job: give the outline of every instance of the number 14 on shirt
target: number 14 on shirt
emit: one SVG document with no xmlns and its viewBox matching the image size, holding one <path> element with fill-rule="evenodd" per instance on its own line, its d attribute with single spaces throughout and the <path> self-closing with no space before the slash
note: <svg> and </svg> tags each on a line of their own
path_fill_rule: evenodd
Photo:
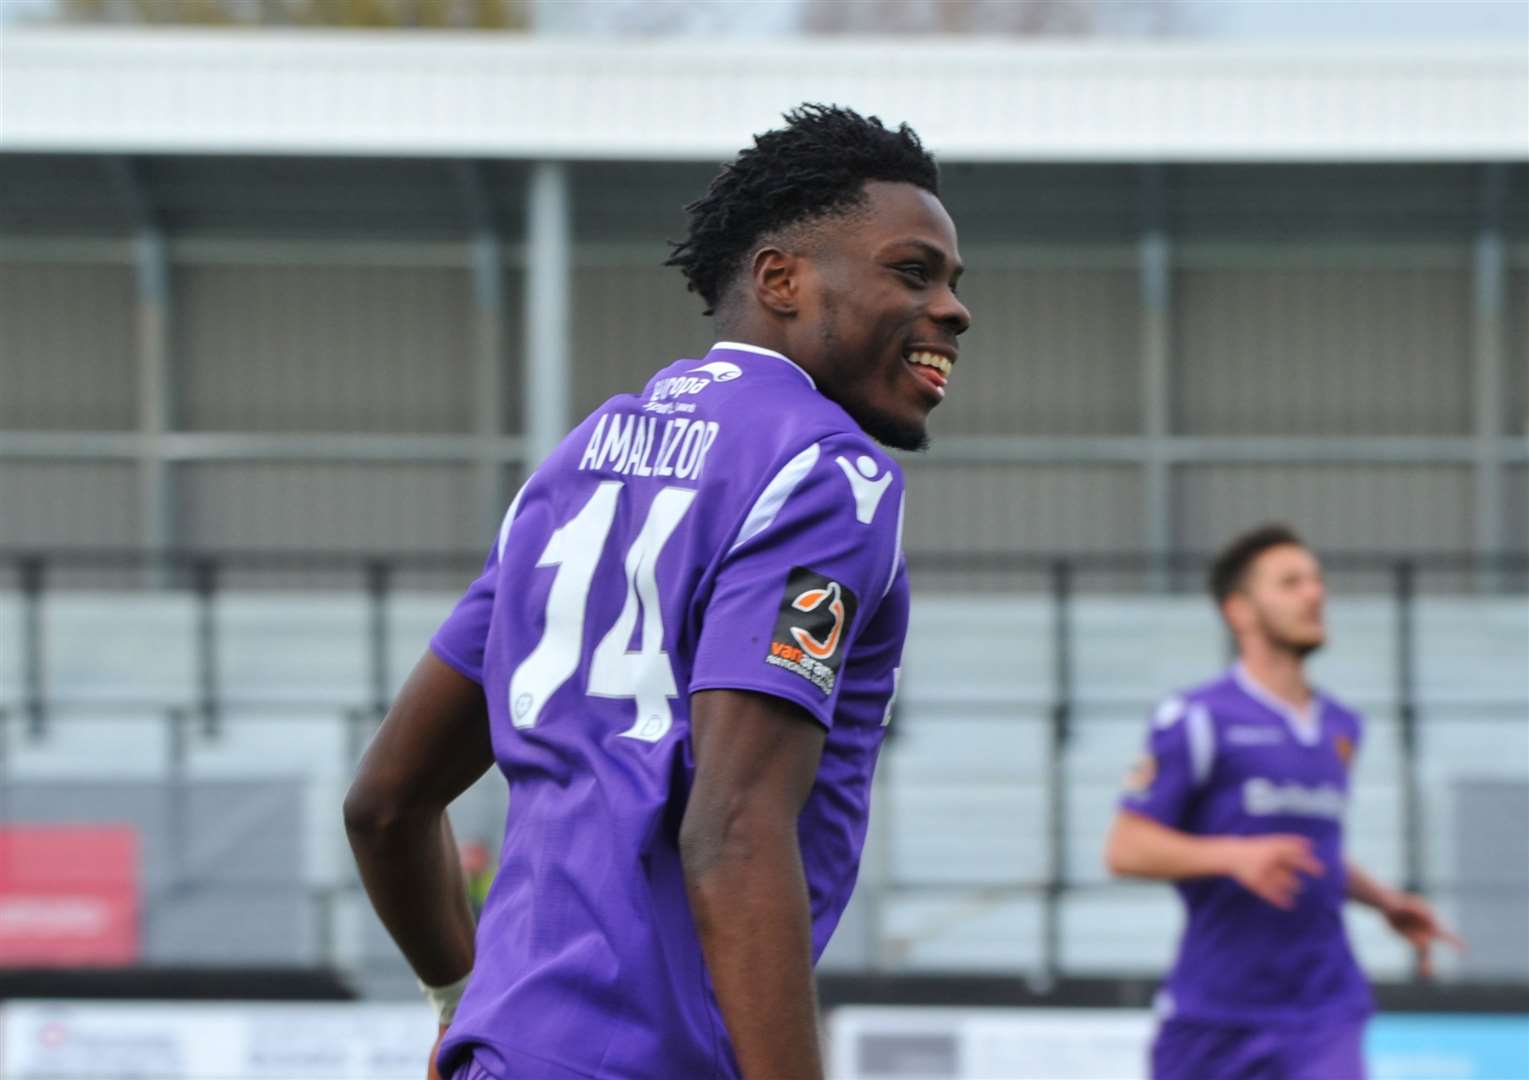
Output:
<svg viewBox="0 0 1529 1080">
<path fill-rule="evenodd" d="M 624 560 L 625 600 L 619 616 L 591 655 L 586 693 L 601 697 L 636 700 L 636 720 L 623 736 L 655 743 L 671 729 L 672 715 L 669 699 L 678 693 L 668 654 L 663 649 L 664 631 L 656 569 L 661 552 L 689 510 L 697 492 L 677 487 L 660 489 Z M 547 598 L 542 638 L 512 674 L 509 685 L 510 711 L 515 728 L 533 728 L 546 701 L 577 671 L 581 655 L 589 593 L 614 520 L 623 481 L 603 481 L 576 515 L 552 534 L 536 566 L 556 566 L 556 574 Z M 642 624 L 638 651 L 628 652 L 641 607 Z"/>
</svg>

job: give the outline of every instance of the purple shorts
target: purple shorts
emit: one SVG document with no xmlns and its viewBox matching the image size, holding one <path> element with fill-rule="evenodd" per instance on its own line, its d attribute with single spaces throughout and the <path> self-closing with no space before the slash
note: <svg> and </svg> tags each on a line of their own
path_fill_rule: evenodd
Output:
<svg viewBox="0 0 1529 1080">
<path fill-rule="evenodd" d="M 1364 1021 L 1309 1027 L 1242 1027 L 1170 1019 L 1160 1025 L 1151 1050 L 1151 1073 L 1153 1080 L 1323 1080 L 1366 1080 L 1363 1052 Z"/>
<path fill-rule="evenodd" d="M 499 1080 L 499 1078 L 478 1062 L 475 1056 L 470 1056 L 450 1074 L 450 1080 Z"/>
<path fill-rule="evenodd" d="M 476 1044 L 469 1048 L 458 1048 L 457 1055 L 467 1053 L 466 1057 L 453 1066 L 453 1071 L 448 1074 L 450 1080 L 588 1080 L 587 1075 L 556 1064 L 525 1055 L 513 1054 L 513 1060 L 507 1060 L 492 1048 Z"/>
</svg>

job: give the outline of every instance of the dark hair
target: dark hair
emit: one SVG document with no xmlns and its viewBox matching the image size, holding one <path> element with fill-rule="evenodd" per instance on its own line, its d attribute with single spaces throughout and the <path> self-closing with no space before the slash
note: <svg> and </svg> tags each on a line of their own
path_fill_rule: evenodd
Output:
<svg viewBox="0 0 1529 1080">
<path fill-rule="evenodd" d="M 806 103 L 785 114 L 786 126 L 760 135 L 713 178 L 704 196 L 686 206 L 690 229 L 685 240 L 671 243 L 673 250 L 665 265 L 678 267 L 685 275 L 690 290 L 700 295 L 710 316 L 759 238 L 796 225 L 849 212 L 865 203 L 864 184 L 868 181 L 907 182 L 938 196 L 938 168 L 914 131 L 904 124 L 891 132 L 875 116 L 867 118 L 845 107 Z"/>
<path fill-rule="evenodd" d="M 1266 523 L 1236 537 L 1224 547 L 1212 562 L 1208 575 L 1209 590 L 1218 604 L 1224 601 L 1243 584 L 1247 571 L 1257 557 L 1271 548 L 1290 545 L 1305 547 L 1304 541 L 1288 526 L 1277 523 Z"/>
</svg>

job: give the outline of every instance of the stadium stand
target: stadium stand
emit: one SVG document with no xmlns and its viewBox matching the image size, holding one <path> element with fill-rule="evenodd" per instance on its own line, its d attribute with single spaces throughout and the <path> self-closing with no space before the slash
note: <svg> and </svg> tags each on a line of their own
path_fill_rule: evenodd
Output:
<svg viewBox="0 0 1529 1080">
<path fill-rule="evenodd" d="M 1195 49 L 940 42 L 912 74 L 879 44 L 450 42 L 426 36 L 59 33 L 9 25 L 0 43 L 0 350 L 0 821 L 132 818 L 145 836 L 148 962 L 335 964 L 380 994 L 413 986 L 357 891 L 339 827 L 338 802 L 364 738 L 483 551 L 525 470 L 583 412 L 671 356 L 709 344 L 699 306 L 658 262 L 716 163 L 802 98 L 837 100 L 915 124 L 940 156 L 976 318 L 928 457 L 907 459 L 916 613 L 862 886 L 824 965 L 831 971 L 1150 975 L 1162 969 L 1180 917 L 1168 890 L 1106 882 L 1098 851 L 1115 790 L 1155 699 L 1212 673 L 1227 655 L 1191 559 L 1257 519 L 1286 516 L 1335 562 L 1331 647 L 1316 672 L 1370 719 L 1352 815 L 1355 850 L 1379 873 L 1431 889 L 1471 938 L 1490 942 L 1529 885 L 1497 882 L 1464 855 L 1522 842 L 1494 818 L 1529 781 L 1529 94 L 1529 63 L 1515 47 Z M 504 796 L 490 780 L 455 808 L 461 835 L 494 839 Z M 1364 962 L 1382 979 L 1403 975 L 1408 958 L 1363 914 L 1353 924 Z M 1529 979 L 1481 944 L 1449 973 Z M 723 78 L 748 84 L 747 105 L 704 89 Z"/>
</svg>

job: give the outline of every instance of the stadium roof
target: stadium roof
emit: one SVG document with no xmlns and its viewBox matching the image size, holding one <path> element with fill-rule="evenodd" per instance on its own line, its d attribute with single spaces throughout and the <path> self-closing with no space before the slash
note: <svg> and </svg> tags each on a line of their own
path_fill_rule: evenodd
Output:
<svg viewBox="0 0 1529 1080">
<path fill-rule="evenodd" d="M 0 151 L 333 155 L 708 161 L 729 158 L 753 133 L 775 125 L 782 111 L 803 100 L 833 101 L 913 124 L 945 161 L 1453 161 L 1529 159 L 1529 53 L 1520 44 L 1374 46 L 1046 43 L 969 39 L 797 39 L 765 42 L 682 39 L 568 39 L 461 33 L 11 28 L 0 34 Z"/>
</svg>

